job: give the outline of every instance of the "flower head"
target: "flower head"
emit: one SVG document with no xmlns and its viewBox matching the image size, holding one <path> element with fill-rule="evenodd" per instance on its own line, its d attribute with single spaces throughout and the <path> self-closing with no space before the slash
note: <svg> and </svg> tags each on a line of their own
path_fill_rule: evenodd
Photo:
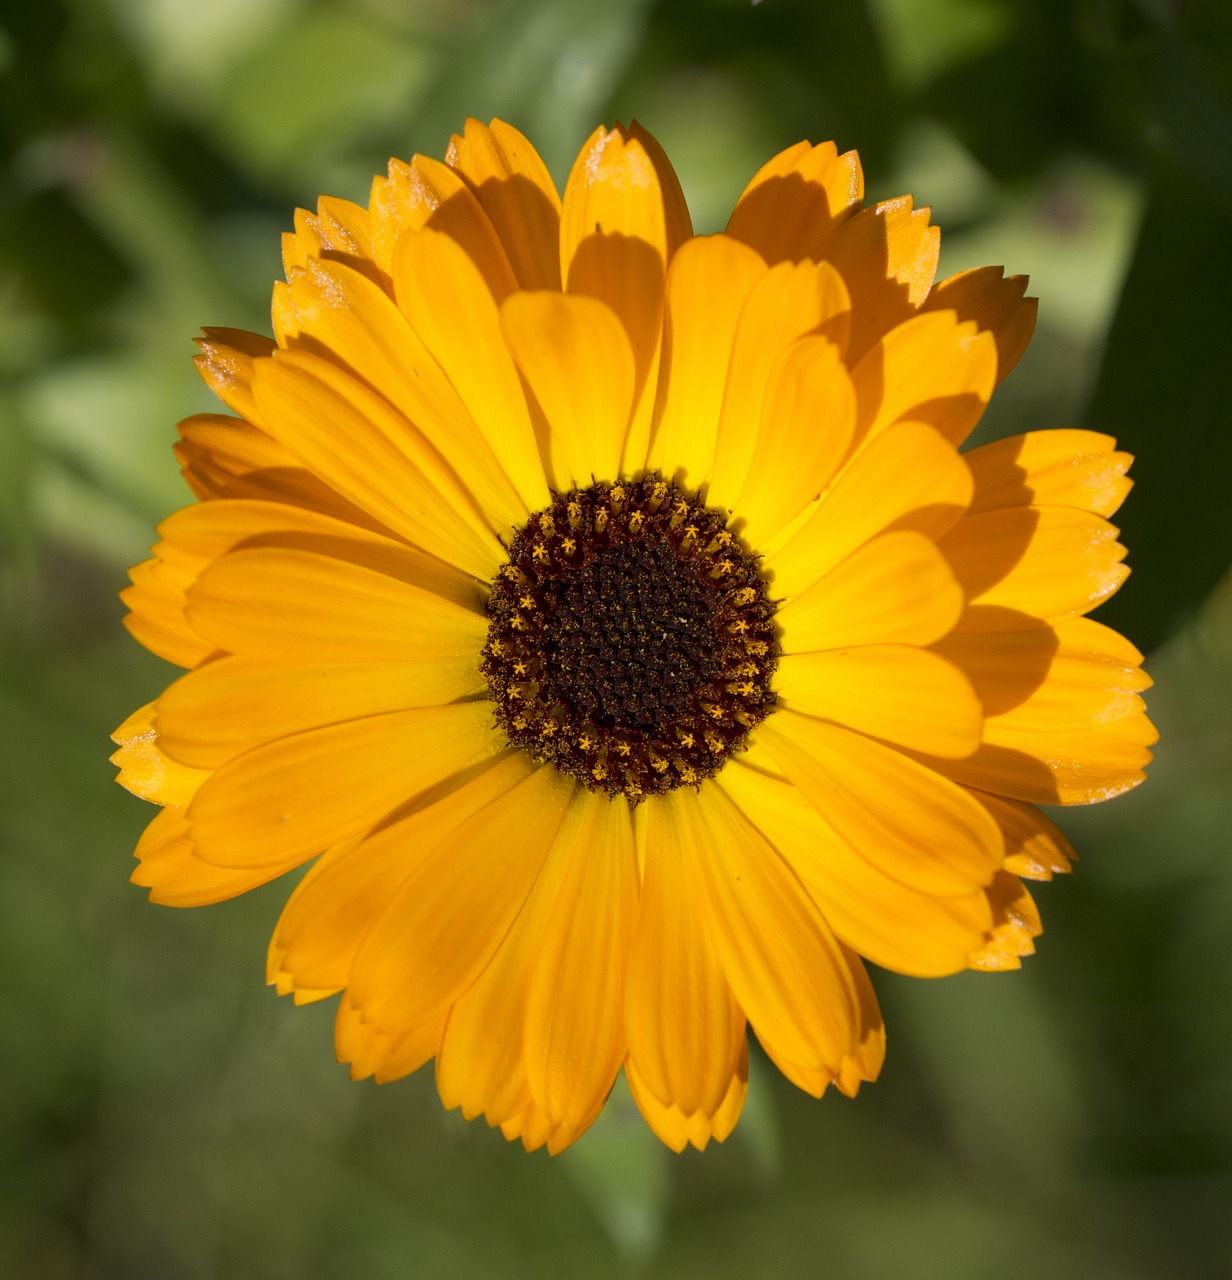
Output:
<svg viewBox="0 0 1232 1280">
<path fill-rule="evenodd" d="M 274 338 L 208 329 L 198 366 L 230 413 L 189 418 L 178 452 L 196 502 L 168 518 L 125 594 L 134 636 L 187 673 L 116 731 L 124 786 L 163 807 L 140 840 L 135 880 L 168 905 L 214 903 L 316 859 L 290 896 L 269 948 L 269 980 L 301 1002 L 339 994 L 336 1048 L 355 1076 L 392 1080 L 434 1059 L 441 1098 L 534 1147 L 564 1148 L 595 1119 L 622 1067 L 647 1122 L 673 1148 L 727 1136 L 745 1097 L 750 1025 L 768 1056 L 803 1090 L 853 1093 L 881 1067 L 883 1028 L 863 960 L 915 976 L 1016 967 L 1041 927 L 1024 882 L 1068 870 L 1073 852 L 1035 805 L 1103 800 L 1138 783 L 1154 734 L 1141 706 L 1141 654 L 1087 616 L 1127 575 L 1110 516 L 1128 492 L 1128 460 L 1108 437 L 1082 431 L 1042 431 L 959 453 L 995 387 L 1023 353 L 1035 316 L 1022 279 L 984 268 L 934 283 L 940 235 L 908 197 L 865 209 L 857 155 L 802 143 L 773 158 L 748 184 L 723 235 L 695 236 L 674 173 L 654 140 L 637 126 L 593 133 L 559 195 L 532 145 L 507 124 L 470 122 L 440 161 L 392 162 L 365 207 L 327 197 L 284 238 L 285 279 L 273 291 Z"/>
</svg>

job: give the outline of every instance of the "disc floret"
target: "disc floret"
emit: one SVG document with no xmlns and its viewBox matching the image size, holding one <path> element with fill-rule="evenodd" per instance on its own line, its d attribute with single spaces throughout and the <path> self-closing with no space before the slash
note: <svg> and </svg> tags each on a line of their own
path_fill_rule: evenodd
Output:
<svg viewBox="0 0 1232 1280">
<path fill-rule="evenodd" d="M 714 775 L 775 706 L 771 680 L 778 658 L 773 609 L 757 560 L 729 533 L 725 513 L 704 505 L 698 497 L 653 473 L 639 480 L 597 484 L 559 494 L 516 532 L 488 602 L 489 628 L 482 665 L 501 725 L 513 743 L 603 793 L 622 793 L 635 802 Z"/>
</svg>

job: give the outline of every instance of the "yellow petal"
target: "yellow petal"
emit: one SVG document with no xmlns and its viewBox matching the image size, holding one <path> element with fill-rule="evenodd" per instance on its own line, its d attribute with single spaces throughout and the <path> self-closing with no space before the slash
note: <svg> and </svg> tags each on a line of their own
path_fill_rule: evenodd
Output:
<svg viewBox="0 0 1232 1280">
<path fill-rule="evenodd" d="M 305 508 L 267 501 L 220 499 L 183 508 L 157 526 L 164 537 L 155 547 L 155 557 L 129 571 L 134 585 L 121 594 L 132 613 L 125 621 L 127 627 L 158 654 L 185 667 L 194 667 L 215 651 L 215 646 L 201 637 L 185 618 L 186 592 L 208 564 L 237 545 L 279 545 L 323 550 L 333 555 L 368 560 L 470 610 L 482 610 L 485 597 L 477 581 L 425 553 L 367 529 Z"/>
<path fill-rule="evenodd" d="M 759 171 L 744 190 L 729 221 L 726 234 L 752 245 L 768 263 L 820 258 L 834 229 L 858 210 L 863 200 L 863 176 L 856 151 L 839 154 L 832 141 L 813 146 L 803 141 L 777 155 Z"/>
<path fill-rule="evenodd" d="M 572 486 L 586 487 L 594 480 L 616 481 L 634 394 L 635 367 L 626 332 L 613 312 L 604 304 L 586 296 L 544 292 L 522 292 L 509 297 L 501 309 L 501 329 L 522 374 L 551 427 L 554 455 L 562 459 L 560 472 L 552 471 L 553 488 L 562 491 Z"/>
<path fill-rule="evenodd" d="M 540 510 L 551 502 L 538 445 L 514 362 L 501 335 L 497 301 L 470 258 L 444 234 L 426 230 L 404 234 L 398 243 L 393 266 L 397 303 L 444 371 L 529 512 Z"/>
<path fill-rule="evenodd" d="M 168 582 L 157 559 L 151 559 L 134 566 L 128 573 L 133 584 L 120 592 L 120 597 L 129 611 L 123 620 L 124 626 L 141 644 L 160 657 L 182 667 L 193 668 L 213 652 L 213 647 L 203 640 L 188 623 L 184 615 L 185 599 L 183 590 Z"/>
<path fill-rule="evenodd" d="M 855 393 L 837 346 L 823 336 L 801 338 L 786 350 L 771 375 L 762 410 L 756 448 L 733 510 L 746 521 L 746 536 L 752 546 L 763 546 L 827 488 L 846 454 L 855 432 Z"/>
<path fill-rule="evenodd" d="M 399 805 L 410 802 L 432 786 L 499 751 L 505 739 L 492 725 L 491 705 L 485 701 L 390 713 L 312 730 L 259 747 L 222 767 L 197 791 L 187 813 L 200 856 L 221 866 L 254 867 L 305 858 L 371 827 Z"/>
<path fill-rule="evenodd" d="M 859 404 L 859 431 L 862 439 L 872 438 L 895 422 L 905 420 L 929 423 L 954 445 L 960 445 L 979 420 L 995 385 L 996 351 L 992 335 L 978 331 L 974 322 L 960 323 L 952 312 L 923 312 L 904 321 L 883 335 L 853 368 L 852 376 Z"/>
<path fill-rule="evenodd" d="M 520 1135 L 533 1141 L 532 1128 L 557 1151 L 576 1139 L 595 1120 L 615 1080 L 623 1054 L 620 998 L 629 930 L 637 899 L 628 805 L 578 788 L 523 910 L 487 968 L 452 1010 L 437 1065 L 437 1084 L 446 1106 L 460 1106 L 467 1118 L 483 1113 L 491 1125 L 504 1125 L 535 1107 L 543 1114 Z M 578 892 L 589 878 L 597 916 L 579 911 Z M 611 928 L 590 928 L 604 914 L 610 915 Z M 560 961 L 581 963 L 583 974 L 560 966 Z M 602 896 L 604 888 L 615 891 L 615 900 Z"/>
<path fill-rule="evenodd" d="M 892 743 L 939 756 L 962 758 L 979 747 L 984 714 L 975 687 L 959 667 L 927 650 L 903 645 L 875 645 L 788 656 L 781 659 L 774 678 L 774 688 L 786 706 L 809 715 L 818 716 Z"/>
<path fill-rule="evenodd" d="M 999 828 L 986 810 L 966 792 L 935 771 L 865 736 L 786 710 L 778 710 L 756 730 L 754 737 L 837 834 L 874 865 L 903 883 L 930 894 L 961 896 L 988 882 L 1003 858 L 1004 848 Z"/>
<path fill-rule="evenodd" d="M 950 635 L 935 647 L 968 675 L 981 699 L 990 724 L 1025 732 L 1036 730 L 1080 731 L 1098 724 L 1120 721 L 1142 710 L 1140 691 L 1150 687 L 1151 680 L 1141 669 L 1141 655 L 1118 634 L 1086 618 L 1073 618 L 1033 630 Z"/>
<path fill-rule="evenodd" d="M 1018 362 L 1027 346 L 1035 327 L 1037 299 L 1023 297 L 1029 280 L 1024 276 L 1004 277 L 1003 268 L 991 266 L 962 271 L 939 282 L 931 291 L 921 310 L 952 310 L 960 321 L 975 321 L 981 331 L 990 331 L 994 337 L 997 353 L 997 383 L 1001 382 Z"/>
<path fill-rule="evenodd" d="M 1089 612 L 1118 589 L 1130 571 L 1121 563 L 1126 551 L 1117 541 L 1118 529 L 1099 517 L 1068 507 L 1015 507 L 964 517 L 938 542 L 970 602 L 1020 611 L 1044 620 Z"/>
<path fill-rule="evenodd" d="M 164 750 L 181 762 L 209 770 L 260 744 L 309 729 L 400 709 L 440 705 L 483 693 L 485 685 L 474 654 L 449 660 L 423 658 L 408 662 L 330 665 L 265 658 L 228 657 L 207 664 L 172 684 L 159 698 L 156 722 Z"/>
<path fill-rule="evenodd" d="M 182 808 L 192 799 L 209 776 L 209 772 L 185 766 L 167 755 L 161 746 L 155 724 L 156 704 L 150 702 L 131 715 L 112 733 L 112 739 L 120 747 L 109 759 L 119 770 L 116 781 L 132 793 L 154 803 Z"/>
<path fill-rule="evenodd" d="M 860 211 L 842 223 L 826 241 L 822 253 L 843 275 L 853 301 L 853 318 L 849 362 L 855 362 L 884 334 L 911 317 L 927 298 L 936 273 L 940 247 L 940 229 L 929 225 L 929 208 L 914 209 L 911 196 L 903 196 Z"/>
<path fill-rule="evenodd" d="M 1026 433 L 976 448 L 964 455 L 976 481 L 972 513 L 1010 507 L 1057 505 L 1077 508 L 1106 518 L 1114 514 L 1133 486 L 1126 474 L 1132 462 L 1131 455 L 1115 450 L 1115 440 L 1109 436 L 1082 430 L 1051 430 Z"/>
<path fill-rule="evenodd" d="M 287 448 L 247 422 L 218 415 L 197 415 L 177 424 L 182 439 L 173 447 L 187 483 L 196 497 L 204 501 L 237 499 L 275 502 L 328 515 L 365 528 L 390 533 L 378 520 L 360 509 L 305 468 Z"/>
<path fill-rule="evenodd" d="M 610 131 L 599 126 L 579 151 L 568 179 L 562 203 L 561 240 L 561 276 L 570 292 L 578 288 L 571 275 L 592 236 L 632 238 L 642 241 L 655 251 L 664 266 L 693 232 L 687 208 L 674 171 L 656 141 L 636 124 L 627 129 L 619 125 Z"/>
<path fill-rule="evenodd" d="M 502 549 L 478 510 L 414 426 L 384 400 L 328 360 L 302 352 L 280 352 L 272 359 L 259 362 L 254 383 L 258 405 L 271 433 L 341 493 L 413 543 L 479 578 L 489 579 L 504 558 Z"/>
<path fill-rule="evenodd" d="M 676 177 L 657 143 L 635 124 L 630 129 L 596 130 L 578 154 L 563 195 L 560 246 L 562 279 L 568 292 L 586 294 L 606 303 L 626 327 L 635 363 L 635 407 L 621 463 L 622 471 L 631 475 L 644 467 L 658 372 L 664 287 L 669 260 L 691 233 L 688 211 Z"/>
<path fill-rule="evenodd" d="M 802 527 L 784 545 L 768 554 L 765 567 L 772 572 L 775 594 L 786 598 L 800 593 L 872 537 L 886 529 L 912 529 L 934 538 L 940 536 L 961 517 L 971 498 L 973 483 L 969 470 L 956 450 L 927 424 L 903 422 L 888 428 L 857 452 Z"/>
<path fill-rule="evenodd" d="M 341 988 L 349 983 L 359 949 L 404 884 L 433 849 L 452 839 L 460 827 L 477 813 L 525 780 L 535 769 L 523 752 L 511 752 L 470 776 L 444 794 L 370 836 L 328 853 L 315 864 L 287 901 L 273 935 L 271 954 L 276 953 L 278 970 L 287 976 L 293 989 Z M 394 1022 L 385 1025 L 388 1032 L 407 1031 L 409 1024 Z"/>
<path fill-rule="evenodd" d="M 504 247 L 481 204 L 460 175 L 441 162 L 417 154 L 409 165 L 391 159 L 387 177 L 374 179 L 370 197 L 374 254 L 383 274 L 396 282 L 398 252 L 402 242 L 425 228 L 437 235 L 447 236 L 470 262 L 491 295 L 500 301 L 518 286 Z"/>
<path fill-rule="evenodd" d="M 335 1024 L 335 1046 L 338 1062 L 350 1064 L 350 1076 L 354 1081 L 374 1076 L 380 1084 L 400 1078 L 422 1067 L 437 1053 L 444 1031 L 446 1016 L 443 1010 L 405 1030 L 393 1033 L 384 1031 L 365 1020 L 345 992 L 339 1004 Z"/>
<path fill-rule="evenodd" d="M 1140 784 L 1145 778 L 1143 770 L 1153 757 L 1150 748 L 1159 736 L 1145 714 L 1139 712 L 1117 722 L 1095 724 L 1079 731 L 1016 731 L 1006 726 L 1003 717 L 986 722 L 984 746 L 962 761 L 935 761 L 936 767 L 964 785 L 1036 804 L 1050 805 L 1092 803 L 1112 798 Z"/>
<path fill-rule="evenodd" d="M 500 1123 L 499 1127 L 503 1136 L 509 1141 L 520 1139 L 526 1152 L 532 1152 L 538 1150 L 548 1143 L 552 1134 L 551 1122 L 541 1108 L 530 1099 L 515 1115 Z"/>
<path fill-rule="evenodd" d="M 578 1137 L 606 1100 L 624 1056 L 623 1003 L 625 970 L 637 911 L 638 877 L 629 810 L 625 800 L 582 790 L 574 804 L 575 820 L 565 824 L 550 857 L 564 862 L 555 904 L 533 936 L 533 967 L 526 995 L 524 1040 L 526 1072 L 531 1093 L 555 1125 L 565 1127 L 555 1140 Z"/>
<path fill-rule="evenodd" d="M 707 479 L 713 461 L 724 390 L 736 328 L 747 298 L 766 268 L 762 259 L 745 245 L 723 236 L 706 236 L 687 240 L 672 260 L 667 277 L 664 340 L 659 389 L 646 465 L 683 480 L 695 488 Z"/>
<path fill-rule="evenodd" d="M 855 1097 L 862 1083 L 875 1081 L 879 1076 L 885 1057 L 885 1029 L 876 995 L 860 957 L 844 947 L 856 989 L 859 1006 L 859 1042 L 854 1051 L 844 1060 L 835 1083 L 838 1090 L 848 1097 Z"/>
<path fill-rule="evenodd" d="M 474 119 L 467 119 L 463 135 L 452 137 L 446 156 L 447 163 L 464 177 L 494 228 L 522 289 L 561 289 L 559 254 L 560 199 L 545 163 L 528 140 L 514 127 L 498 119 L 486 126 Z"/>
<path fill-rule="evenodd" d="M 484 970 L 525 903 L 567 809 L 576 784 L 549 766 L 538 770 L 467 819 L 452 835 L 418 859 L 410 877 L 393 897 L 359 953 L 349 986 L 351 997 L 367 1019 L 382 1027 L 399 1027 L 425 1020 L 433 1011 L 457 1000 Z"/>
<path fill-rule="evenodd" d="M 946 634 L 962 614 L 962 592 L 946 561 L 930 539 L 913 531 L 895 531 L 883 534 L 862 546 L 801 594 L 788 601 L 778 612 L 784 653 L 798 653 L 868 644 L 898 643 L 924 645 Z"/>
<path fill-rule="evenodd" d="M 500 534 L 524 521 L 529 511 L 448 378 L 393 300 L 359 273 L 333 263 L 314 262 L 289 274 L 290 296 L 297 310 L 299 333 L 295 346 L 305 345 L 311 350 L 328 350 L 332 359 L 350 370 L 403 414 L 446 463 L 478 504 L 491 528 Z"/>
<path fill-rule="evenodd" d="M 850 325 L 850 300 L 841 277 L 829 264 L 781 262 L 761 276 L 751 291 L 737 323 L 719 423 L 714 462 L 708 492 L 709 504 L 721 507 L 733 506 L 755 454 L 756 436 L 749 425 L 760 421 L 770 374 L 785 349 L 798 338 L 812 332 L 823 334 L 844 352 Z"/>
<path fill-rule="evenodd" d="M 992 814 L 1002 829 L 1006 846 L 1005 870 L 1015 875 L 1035 880 L 1050 880 L 1057 874 L 1068 874 L 1078 857 L 1066 837 L 1054 823 L 1032 805 L 978 791 L 973 793 Z"/>
<path fill-rule="evenodd" d="M 254 658 L 317 663 L 428 661 L 434 659 L 477 665 L 488 622 L 479 614 L 413 584 L 370 567 L 310 551 L 259 546 L 227 553 L 206 569 L 188 594 L 187 619 L 215 647 Z"/>
<path fill-rule="evenodd" d="M 270 355 L 275 344 L 270 338 L 240 330 L 215 327 L 203 329 L 203 337 L 195 340 L 202 353 L 193 359 L 198 372 L 209 387 L 232 412 L 251 421 L 256 417 L 256 407 L 251 392 L 254 359 Z"/>
<path fill-rule="evenodd" d="M 833 1077 L 856 1042 L 856 1003 L 850 969 L 822 914 L 779 856 L 718 787 L 704 782 L 698 794 L 684 793 L 679 809 L 695 846 L 706 851 L 699 861 L 700 879 L 715 947 L 732 991 L 763 1046 L 774 1056 Z"/>
<path fill-rule="evenodd" d="M 353 202 L 335 197 L 324 196 L 319 199 L 316 215 L 300 208 L 295 211 L 294 232 L 283 236 L 282 244 L 284 268 L 289 271 L 314 259 L 328 259 L 344 263 L 362 271 L 379 281 L 382 275 L 373 259 L 372 225 L 369 210 Z"/>
<path fill-rule="evenodd" d="M 220 868 L 204 862 L 196 857 L 182 809 L 168 807 L 161 810 L 144 831 L 136 846 L 135 855 L 139 862 L 131 877 L 132 883 L 148 888 L 150 901 L 166 906 L 189 907 L 215 903 L 237 896 L 284 873 L 290 867 L 280 866 L 238 870 Z"/>
<path fill-rule="evenodd" d="M 474 612 L 483 612 L 487 594 L 473 578 L 408 544 L 321 513 L 270 501 L 222 499 L 183 508 L 157 525 L 162 539 L 155 549 L 161 572 L 167 583 L 182 593 L 192 586 L 207 565 L 236 548 L 274 547 L 317 553 L 372 566 Z"/>
<path fill-rule="evenodd" d="M 969 968 L 986 971 L 1004 971 L 1021 967 L 1020 958 L 1034 953 L 1034 939 L 1043 932 L 1038 910 L 1028 890 L 1016 876 L 1002 870 L 987 891 L 994 913 L 994 921 L 987 943 L 971 954 Z"/>
<path fill-rule="evenodd" d="M 992 918 L 986 897 L 980 889 L 961 896 L 940 897 L 918 891 L 885 874 L 838 837 L 795 786 L 739 761 L 727 766 L 717 778 L 717 784 L 783 856 L 840 940 L 883 968 L 918 977 L 934 977 L 957 972 L 966 966 L 969 953 L 981 945 Z"/>
<path fill-rule="evenodd" d="M 703 1151 L 711 1139 L 722 1142 L 730 1135 L 742 1111 L 748 1087 L 748 1047 L 746 1038 L 742 1043 L 741 1054 L 723 1099 L 713 1113 L 698 1111 L 687 1117 L 676 1104 L 666 1105 L 660 1102 L 641 1080 L 631 1061 L 626 1063 L 625 1071 L 631 1094 L 648 1125 L 658 1138 L 674 1151 L 682 1152 L 687 1144 Z"/>
<path fill-rule="evenodd" d="M 700 1111 L 713 1115 L 727 1095 L 745 1040 L 745 1020 L 732 995 L 719 958 L 703 904 L 700 862 L 710 851 L 694 844 L 695 837 L 681 814 L 682 792 L 652 797 L 647 801 L 646 860 L 641 902 L 626 981 L 625 1022 L 630 1064 L 644 1088 L 664 1106 L 676 1105 L 686 1117 Z"/>
</svg>

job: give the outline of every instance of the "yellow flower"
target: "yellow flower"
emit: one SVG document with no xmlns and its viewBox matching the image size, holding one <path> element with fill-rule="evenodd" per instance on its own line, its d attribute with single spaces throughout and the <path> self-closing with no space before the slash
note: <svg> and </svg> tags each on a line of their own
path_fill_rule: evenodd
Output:
<svg viewBox="0 0 1232 1280">
<path fill-rule="evenodd" d="M 192 906 L 231 897 L 316 858 L 288 901 L 270 947 L 269 980 L 302 1003 L 339 993 L 336 1049 L 356 1077 L 397 1078 L 434 1059 L 441 1098 L 533 1147 L 561 1150 L 596 1118 L 621 1068 L 652 1129 L 674 1149 L 729 1134 L 746 1095 L 748 1024 L 784 1075 L 813 1095 L 875 1079 L 884 1053 L 881 1017 L 861 959 L 918 977 L 1017 966 L 1041 928 L 1023 881 L 1068 870 L 1073 851 L 1034 805 L 1098 801 L 1136 785 L 1155 735 L 1141 708 L 1141 654 L 1085 615 L 1126 577 L 1110 516 L 1128 492 L 1128 459 L 1108 437 L 1077 430 L 1032 433 L 959 454 L 995 387 L 1021 356 L 1035 321 L 1024 279 L 981 268 L 934 284 L 940 234 L 907 197 L 864 209 L 857 155 L 802 143 L 773 158 L 747 186 L 723 235 L 694 236 L 676 177 L 655 141 L 637 126 L 593 133 L 560 196 L 531 144 L 507 124 L 469 122 L 442 163 L 419 156 L 374 182 L 368 208 L 327 197 L 283 239 L 287 280 L 274 286 L 273 338 L 210 329 L 198 365 L 232 415 L 201 415 L 182 423 L 179 456 L 196 502 L 171 516 L 125 594 L 134 636 L 187 673 L 117 730 L 122 784 L 163 807 L 138 844 L 135 878 L 160 903 Z"/>
</svg>

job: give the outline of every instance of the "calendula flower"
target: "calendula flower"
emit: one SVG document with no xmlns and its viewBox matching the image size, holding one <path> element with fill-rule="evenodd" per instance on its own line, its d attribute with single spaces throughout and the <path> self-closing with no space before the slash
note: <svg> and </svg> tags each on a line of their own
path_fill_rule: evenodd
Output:
<svg viewBox="0 0 1232 1280">
<path fill-rule="evenodd" d="M 1073 851 L 1035 805 L 1100 801 L 1139 783 L 1154 734 L 1141 706 L 1141 654 L 1087 616 L 1127 575 L 1110 516 L 1126 494 L 1128 458 L 1103 434 L 1046 430 L 959 453 L 994 389 L 1022 354 L 1035 320 L 1024 279 L 981 268 L 934 283 L 940 235 L 908 197 L 864 208 L 857 155 L 802 143 L 773 158 L 748 184 L 723 235 L 695 236 L 675 175 L 655 141 L 637 126 L 593 133 L 559 195 L 533 146 L 508 124 L 469 122 L 441 161 L 392 162 L 366 207 L 327 197 L 284 238 L 286 280 L 274 285 L 273 338 L 209 329 L 198 366 L 230 413 L 186 420 L 178 453 L 196 501 L 163 522 L 153 558 L 133 569 L 128 627 L 145 646 L 189 671 L 117 730 L 122 784 L 162 807 L 138 844 L 135 881 L 172 906 L 218 902 L 316 859 L 290 896 L 269 948 L 269 981 L 302 1002 L 339 994 L 336 1049 L 356 1077 L 398 1078 L 434 1059 L 441 1098 L 533 1147 L 564 1148 L 594 1121 L 622 1068 L 648 1124 L 674 1149 L 728 1135 L 746 1096 L 748 1026 L 781 1072 L 809 1093 L 856 1092 L 882 1065 L 883 1025 L 863 961 L 919 977 L 1016 967 L 1041 927 L 1024 882 L 1068 870 Z"/>
</svg>

